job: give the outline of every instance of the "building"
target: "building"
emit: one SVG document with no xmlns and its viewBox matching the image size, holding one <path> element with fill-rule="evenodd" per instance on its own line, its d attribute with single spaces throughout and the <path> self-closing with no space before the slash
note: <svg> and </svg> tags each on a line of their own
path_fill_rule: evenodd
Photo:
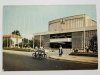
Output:
<svg viewBox="0 0 100 75">
<path fill-rule="evenodd" d="M 22 37 L 17 35 L 11 34 L 6 34 L 8 35 L 3 35 L 3 40 L 7 40 L 7 47 L 16 47 L 16 44 L 18 44 L 22 42 Z M 8 40 L 11 39 L 10 41 Z M 11 42 L 11 40 L 12 40 L 12 41 Z"/>
<path fill-rule="evenodd" d="M 85 49 L 85 46 L 89 46 L 89 40 L 95 35 L 97 35 L 97 26 L 96 21 L 92 19 L 92 18 L 87 15 L 83 14 L 79 15 L 77 15 L 61 18 L 57 19 L 50 21 L 49 20 L 48 27 L 48 32 L 39 33 L 35 33 L 34 35 L 34 39 L 38 39 L 40 42 L 40 47 L 41 45 L 44 46 L 46 48 L 58 48 L 60 44 L 61 45 L 62 45 L 63 48 L 72 48 Z"/>
</svg>

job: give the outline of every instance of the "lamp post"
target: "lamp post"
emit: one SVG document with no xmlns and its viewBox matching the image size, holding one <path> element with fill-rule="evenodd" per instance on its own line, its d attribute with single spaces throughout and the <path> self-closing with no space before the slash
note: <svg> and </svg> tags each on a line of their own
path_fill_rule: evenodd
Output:
<svg viewBox="0 0 100 75">
<path fill-rule="evenodd" d="M 85 51 L 85 36 L 86 38 L 85 33 L 85 25 L 86 25 L 85 21 L 86 23 L 85 18 L 85 13 L 84 16 L 84 32 L 83 30 L 84 36 L 83 34 L 84 38 L 84 53 Z"/>
</svg>

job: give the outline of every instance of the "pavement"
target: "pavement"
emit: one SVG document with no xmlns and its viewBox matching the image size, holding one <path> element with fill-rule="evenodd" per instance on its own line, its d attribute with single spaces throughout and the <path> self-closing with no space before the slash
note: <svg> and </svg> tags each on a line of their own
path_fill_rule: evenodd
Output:
<svg viewBox="0 0 100 75">
<path fill-rule="evenodd" d="M 83 62 L 94 63 L 98 63 L 98 58 L 96 57 L 91 57 L 79 56 L 73 56 L 67 55 L 64 55 L 60 56 L 51 56 L 49 57 L 55 59 L 59 60 L 57 59 L 62 60 L 67 60 L 76 61 Z"/>
<path fill-rule="evenodd" d="M 53 52 L 50 50 L 46 50 L 47 57 L 50 58 L 60 60 L 67 60 L 76 61 L 83 62 L 94 63 L 98 63 L 98 57 L 94 57 L 80 56 L 73 56 L 68 54 L 72 52 L 72 50 L 68 49 L 63 51 L 63 55 L 61 56 L 59 56 L 58 52 L 59 54 L 58 50 L 53 51 Z M 19 55 L 21 54 L 22 55 L 28 56 L 32 56 L 32 53 L 34 52 L 21 52 Z M 4 50 L 4 52 L 10 53 L 19 54 L 17 53 L 18 51 L 12 51 Z M 21 51 L 19 51 L 19 52 L 20 52 Z"/>
<path fill-rule="evenodd" d="M 83 58 L 79 56 L 80 57 L 76 57 L 70 56 L 67 54 L 65 54 L 72 51 L 70 50 L 65 50 L 63 55 L 60 57 L 58 55 L 58 50 L 54 51 L 55 52 L 49 51 L 51 50 L 46 51 L 48 57 L 47 58 L 47 59 L 40 60 L 36 59 L 33 59 L 32 57 L 32 53 L 34 52 L 25 52 L 21 51 L 7 50 L 3 50 L 3 70 L 6 71 L 26 71 L 41 70 L 87 70 L 94 69 L 98 69 L 98 63 L 93 63 L 98 60 L 96 59 L 98 58 L 90 58 L 90 57 L 86 60 L 86 57 L 83 57 Z M 90 61 L 87 62 L 87 60 L 88 60 Z M 79 62 L 76 61 L 80 60 L 79 61 Z M 84 63 L 85 60 L 86 63 Z M 84 61 L 82 61 L 83 59 Z M 91 62 L 90 60 L 91 59 Z M 94 60 L 96 61 L 93 61 Z"/>
<path fill-rule="evenodd" d="M 65 50 L 63 50 L 64 52 L 62 56 L 59 56 L 58 51 L 57 49 L 55 52 L 49 52 L 49 58 L 51 58 L 59 60 L 67 60 L 76 61 L 90 63 L 98 63 L 98 57 L 94 57 L 82 56 L 78 56 L 68 55 L 73 51 L 69 49 Z"/>
</svg>

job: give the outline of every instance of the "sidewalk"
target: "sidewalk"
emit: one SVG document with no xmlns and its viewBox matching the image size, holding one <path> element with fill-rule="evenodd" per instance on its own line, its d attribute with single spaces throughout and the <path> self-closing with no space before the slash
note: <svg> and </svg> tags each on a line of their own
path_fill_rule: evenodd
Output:
<svg viewBox="0 0 100 75">
<path fill-rule="evenodd" d="M 47 57 L 59 60 L 65 60 L 76 61 L 80 62 L 93 63 L 98 63 L 98 57 L 94 57 L 80 56 L 76 56 L 68 55 L 73 51 L 69 50 L 66 50 L 62 56 L 59 56 L 58 51 L 53 52 L 49 52 L 49 56 Z"/>
<path fill-rule="evenodd" d="M 60 56 L 56 55 L 58 56 L 52 55 L 54 56 L 49 56 L 49 58 L 57 59 L 61 60 L 65 60 L 76 61 L 82 62 L 93 63 L 98 63 L 98 58 L 96 57 L 91 57 L 81 56 L 77 56 L 65 55 Z"/>
</svg>

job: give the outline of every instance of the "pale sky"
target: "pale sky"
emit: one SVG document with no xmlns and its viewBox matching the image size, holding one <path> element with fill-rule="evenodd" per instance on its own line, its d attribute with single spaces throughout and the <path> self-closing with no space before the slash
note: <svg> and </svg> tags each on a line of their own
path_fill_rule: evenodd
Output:
<svg viewBox="0 0 100 75">
<path fill-rule="evenodd" d="M 70 16 L 84 14 L 86 14 L 93 18 L 95 21 L 96 19 L 96 6 L 94 5 L 15 5 L 17 6 L 13 5 L 7 5 L 9 6 L 4 6 L 3 9 L 3 34 L 8 34 L 15 30 L 19 30 L 21 34 L 31 35 L 31 34 L 39 32 L 47 32 L 48 30 L 48 22 L 52 20 L 65 17 Z"/>
</svg>

